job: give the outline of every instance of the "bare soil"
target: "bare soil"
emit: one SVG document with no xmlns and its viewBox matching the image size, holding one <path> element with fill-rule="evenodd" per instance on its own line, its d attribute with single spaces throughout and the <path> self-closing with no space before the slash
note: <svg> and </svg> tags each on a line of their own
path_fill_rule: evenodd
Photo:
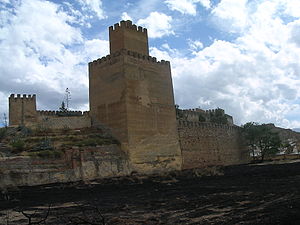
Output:
<svg viewBox="0 0 300 225">
<path fill-rule="evenodd" d="M 152 224 L 237 224 L 300 224 L 300 162 L 293 163 L 258 165 L 244 165 L 219 168 L 224 175 L 218 176 L 199 176 L 199 173 L 192 170 L 173 173 L 163 176 L 140 177 L 136 176 L 102 180 L 85 183 L 56 184 L 31 187 L 22 187 L 17 190 L 11 190 L 0 195 L 0 224 L 29 224 L 27 218 L 20 212 L 22 211 L 28 214 L 36 213 L 32 221 L 38 221 L 45 217 L 49 204 L 50 212 L 45 222 L 40 224 Z"/>
</svg>

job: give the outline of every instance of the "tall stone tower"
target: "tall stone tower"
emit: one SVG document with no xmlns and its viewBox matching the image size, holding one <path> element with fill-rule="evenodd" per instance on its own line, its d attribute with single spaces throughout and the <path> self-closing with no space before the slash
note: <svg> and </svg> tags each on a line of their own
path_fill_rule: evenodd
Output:
<svg viewBox="0 0 300 225">
<path fill-rule="evenodd" d="M 14 94 L 11 94 L 9 98 L 9 125 L 12 126 L 22 125 L 27 126 L 33 124 L 37 122 L 37 117 L 36 112 L 37 114 L 36 107 L 36 95 L 23 95 L 22 97 L 19 93 L 16 97 Z"/>
<path fill-rule="evenodd" d="M 179 145 L 174 102 L 173 89 L 171 75 L 170 63 L 166 61 L 157 62 L 156 58 L 149 56 L 147 30 L 143 28 L 132 25 L 132 21 L 121 21 L 120 24 L 115 24 L 109 28 L 110 47 L 110 55 L 89 63 L 89 89 L 90 113 L 94 125 L 101 123 L 111 128 L 114 135 L 121 141 L 123 150 L 128 153 L 133 169 L 139 172 L 146 173 L 150 173 L 169 170 L 181 169 L 181 153 Z"/>
</svg>

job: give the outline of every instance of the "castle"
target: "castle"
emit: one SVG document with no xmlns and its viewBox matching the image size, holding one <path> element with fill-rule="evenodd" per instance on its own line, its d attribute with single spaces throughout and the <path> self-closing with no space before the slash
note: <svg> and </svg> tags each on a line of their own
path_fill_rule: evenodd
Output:
<svg viewBox="0 0 300 225">
<path fill-rule="evenodd" d="M 151 173 L 200 167 L 210 165 L 227 165 L 247 162 L 248 156 L 241 141 L 239 127 L 233 125 L 232 117 L 221 111 L 228 121 L 224 124 L 212 123 L 208 119 L 217 111 L 204 111 L 199 109 L 189 110 L 180 110 L 175 108 L 170 62 L 163 60 L 159 61 L 154 57 L 149 56 L 147 29 L 135 25 L 130 21 L 122 21 L 109 28 L 110 55 L 101 58 L 89 63 L 89 96 L 90 112 L 83 112 L 37 111 L 36 106 L 36 95 L 16 95 L 12 94 L 9 98 L 9 126 L 17 126 L 21 125 L 33 127 L 39 124 L 44 124 L 53 129 L 62 129 L 66 127 L 73 129 L 77 129 L 102 125 L 110 128 L 112 133 L 121 143 L 121 148 L 126 154 L 129 159 L 132 171 Z"/>
</svg>

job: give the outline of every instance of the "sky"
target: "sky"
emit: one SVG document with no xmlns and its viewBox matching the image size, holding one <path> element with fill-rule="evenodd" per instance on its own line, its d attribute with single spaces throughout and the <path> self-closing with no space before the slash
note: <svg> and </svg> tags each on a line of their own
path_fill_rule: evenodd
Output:
<svg viewBox="0 0 300 225">
<path fill-rule="evenodd" d="M 58 110 L 65 95 L 65 89 L 69 88 L 71 93 L 70 108 L 74 110 L 89 110 L 88 99 L 88 62 L 109 54 L 108 27 L 122 20 L 131 20 L 136 24 L 148 28 L 150 55 L 171 62 L 175 101 L 181 108 L 195 108 L 210 109 L 219 107 L 225 109 L 226 113 L 233 116 L 235 124 L 240 125 L 250 121 L 262 123 L 270 123 L 287 128 L 300 128 L 300 0 L 95 0 L 0 0 L 0 119 L 4 113 L 8 114 L 8 98 L 11 93 L 30 94 L 37 94 L 37 106 L 39 110 Z"/>
</svg>

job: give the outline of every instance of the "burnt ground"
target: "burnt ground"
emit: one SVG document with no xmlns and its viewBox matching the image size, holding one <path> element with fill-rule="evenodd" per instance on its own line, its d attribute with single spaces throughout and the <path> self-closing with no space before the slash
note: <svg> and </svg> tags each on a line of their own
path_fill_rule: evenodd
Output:
<svg viewBox="0 0 300 225">
<path fill-rule="evenodd" d="M 199 176 L 199 171 L 187 171 L 169 174 L 163 177 L 154 176 L 150 177 L 126 177 L 115 179 L 109 179 L 92 182 L 88 184 L 78 183 L 47 185 L 31 187 L 23 187 L 1 196 L 0 205 L 0 224 L 29 224 L 26 218 L 20 211 L 31 214 L 36 213 L 33 220 L 37 221 L 44 217 L 47 211 L 47 207 L 51 204 L 49 214 L 44 224 L 231 224 L 300 224 L 300 162 L 293 163 L 264 165 L 245 165 L 220 168 L 224 176 Z"/>
</svg>

